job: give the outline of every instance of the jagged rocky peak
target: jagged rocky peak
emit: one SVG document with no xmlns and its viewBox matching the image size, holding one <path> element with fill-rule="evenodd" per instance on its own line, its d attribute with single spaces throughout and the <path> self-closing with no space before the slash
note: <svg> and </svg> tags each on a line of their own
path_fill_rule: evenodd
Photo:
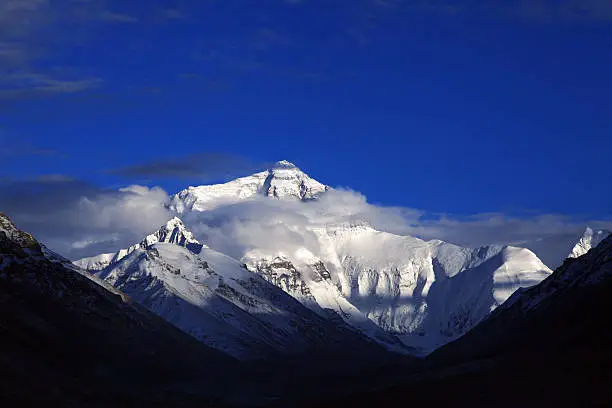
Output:
<svg viewBox="0 0 612 408">
<path fill-rule="evenodd" d="M 0 240 L 8 240 L 14 243 L 23 248 L 29 248 L 36 249 L 40 252 L 40 247 L 38 242 L 29 234 L 18 229 L 8 217 L 4 214 L 0 212 Z"/>
<path fill-rule="evenodd" d="M 6 267 L 17 261 L 21 263 L 24 259 L 35 258 L 43 258 L 41 245 L 29 234 L 18 229 L 7 216 L 0 212 L 0 271 L 6 271 Z"/>
<path fill-rule="evenodd" d="M 133 252 L 138 249 L 148 249 L 155 244 L 160 242 L 174 244 L 186 248 L 196 254 L 200 253 L 203 248 L 207 248 L 207 246 L 199 242 L 188 229 L 179 217 L 174 217 L 155 232 L 145 237 L 140 243 L 130 246 L 129 248 L 121 249 L 115 253 L 107 253 L 81 259 L 74 262 L 74 264 L 88 271 L 99 271 L 118 262 Z"/>
<path fill-rule="evenodd" d="M 587 226 L 584 232 L 572 250 L 568 257 L 571 258 L 577 258 L 587 253 L 590 249 L 594 248 L 607 237 L 610 235 L 610 232 L 603 230 L 594 230 Z"/>
<path fill-rule="evenodd" d="M 199 253 L 203 246 L 192 234 L 178 217 L 175 217 L 170 220 L 156 232 L 147 236 L 139 245 L 143 248 L 147 248 L 158 242 L 170 243 L 185 247 L 196 253 Z"/>
</svg>

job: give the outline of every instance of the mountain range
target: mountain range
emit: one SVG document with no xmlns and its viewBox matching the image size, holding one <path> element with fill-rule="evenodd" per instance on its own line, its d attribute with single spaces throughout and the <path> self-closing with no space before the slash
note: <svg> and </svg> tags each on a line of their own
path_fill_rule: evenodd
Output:
<svg viewBox="0 0 612 408">
<path fill-rule="evenodd" d="M 107 405 L 262 406 L 366 406 L 402 401 L 409 394 L 411 403 L 444 406 L 460 401 L 475 406 L 606 405 L 612 398 L 604 380 L 611 363 L 609 301 L 612 278 L 612 239 L 607 232 L 586 227 L 583 234 L 472 248 L 377 230 L 365 217 L 330 215 L 322 205 L 335 190 L 316 181 L 285 160 L 266 171 L 219 185 L 190 187 L 172 197 L 167 209 L 173 214 L 167 223 L 127 248 L 71 262 L 16 227 L 5 215 L 0 214 L 0 329 L 4 344 L 0 357 L 1 381 L 0 400 L 12 404 Z M 271 225 L 290 232 L 283 240 L 259 238 L 242 243 L 226 254 L 207 228 L 212 224 L 245 222 L 246 217 L 266 232 Z M 279 214 L 286 208 L 300 209 L 301 213 Z M 581 388 L 581 396 L 572 395 L 572 386 Z"/>
<path fill-rule="evenodd" d="M 612 274 L 612 236 L 580 257 L 566 260 L 563 265 L 537 285 L 518 291 L 468 333 L 423 359 L 405 359 L 355 337 L 346 336 L 340 339 L 344 346 L 330 349 L 312 348 L 300 356 L 272 354 L 262 360 L 241 362 L 196 340 L 173 327 L 106 282 L 71 266 L 67 260 L 47 250 L 30 235 L 19 230 L 4 215 L 0 215 L 0 329 L 4 343 L 0 353 L 0 401 L 11 406 L 41 404 L 104 406 L 160 405 L 249 407 L 260 406 L 370 406 L 378 404 L 446 406 L 459 403 L 474 406 L 606 406 L 612 399 L 606 378 L 612 364 L 609 343 L 612 338 L 612 323 L 608 314 Z M 156 242 L 150 248 L 168 246 L 188 250 L 180 245 Z M 135 256 L 146 249 L 139 248 L 126 258 Z"/>
<path fill-rule="evenodd" d="M 178 216 L 195 224 L 223 209 L 270 199 L 282 201 L 308 209 L 333 189 L 313 179 L 289 162 L 281 161 L 268 170 L 222 184 L 190 187 L 174 195 L 169 206 L 176 216 L 164 226 L 135 245 L 117 252 L 78 260 L 75 264 L 93 273 L 124 291 L 179 327 L 212 345 L 222 343 L 228 352 L 231 342 L 202 335 L 197 328 L 212 325 L 195 307 L 210 297 L 204 291 L 219 294 L 216 278 L 228 282 L 251 280 L 261 287 L 263 279 L 297 300 L 317 317 L 349 327 L 390 350 L 416 355 L 426 354 L 464 334 L 519 289 L 535 285 L 551 274 L 551 270 L 536 254 L 547 252 L 546 258 L 552 266 L 567 257 L 581 255 L 608 234 L 587 228 L 584 234 L 569 240 L 523 242 L 516 246 L 498 245 L 468 248 L 437 240 L 427 241 L 376 230 L 364 219 L 332 219 L 315 209 L 306 227 L 285 219 L 278 221 L 293 234 L 301 237 L 298 243 L 283 243 L 282 250 L 263 243 L 242 248 L 232 259 L 199 242 Z M 161 267 L 192 271 L 189 276 L 157 272 Z M 247 297 L 253 293 L 253 289 L 238 283 L 233 289 Z M 227 318 L 215 318 L 219 328 L 225 327 Z M 244 321 L 238 320 L 229 326 L 249 327 Z M 208 266 L 221 277 L 209 278 Z M 250 310 L 240 303 L 239 308 L 252 315 L 256 309 Z M 276 340 L 269 340 L 269 347 L 278 348 Z M 167 306 L 170 298 L 181 307 Z M 248 335 L 236 333 L 244 342 Z M 263 303 L 270 307 L 269 300 L 258 298 Z M 228 335 L 232 331 L 215 329 Z M 262 225 L 268 222 L 264 213 Z M 303 244 L 309 240 L 316 244 Z"/>
<path fill-rule="evenodd" d="M 460 402 L 475 406 L 596 406 L 612 400 L 605 378 L 611 361 L 608 345 L 612 339 L 609 309 L 612 245 L 608 232 L 586 228 L 583 234 L 472 248 L 377 230 L 366 218 L 330 216 L 319 207 L 336 190 L 317 182 L 286 161 L 267 171 L 220 185 L 191 187 L 173 196 L 168 208 L 174 213 L 168 222 L 126 249 L 70 262 L 15 226 L 5 215 L 0 214 L 0 327 L 2 337 L 0 401 L 11 404 L 108 405 L 257 406 L 368 406 L 402 401 L 409 394 L 411 403 L 444 406 Z M 255 240 L 226 255 L 207 242 L 205 225 L 219 215 L 241 217 L 245 212 L 234 211 L 242 205 L 278 202 L 281 206 L 254 213 L 259 223 L 278 223 L 303 239 Z M 303 209 L 310 222 L 274 217 L 285 206 Z M 538 255 L 552 265 L 564 258 L 554 273 Z"/>
</svg>

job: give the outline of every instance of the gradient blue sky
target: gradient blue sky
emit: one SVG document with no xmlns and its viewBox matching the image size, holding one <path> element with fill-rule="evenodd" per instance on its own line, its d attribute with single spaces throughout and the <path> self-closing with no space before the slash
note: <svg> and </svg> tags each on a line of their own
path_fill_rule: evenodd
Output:
<svg viewBox="0 0 612 408">
<path fill-rule="evenodd" d="M 517 2 L 362 0 L 161 1 L 157 2 L 24 0 L 17 9 L 6 0 L 0 0 L 0 177 L 10 180 L 32 179 L 53 173 L 112 188 L 132 183 L 159 185 L 171 193 L 190 185 L 219 181 L 220 175 L 243 167 L 236 158 L 227 169 L 215 159 L 215 168 L 202 163 L 215 152 L 240 156 L 251 165 L 288 159 L 325 184 L 350 187 L 365 194 L 371 202 L 456 214 L 492 212 L 519 213 L 556 213 L 600 219 L 610 217 L 612 205 L 611 171 L 612 141 L 612 3 L 606 0 Z M 179 161 L 184 157 L 203 172 L 121 176 L 121 167 Z"/>
</svg>

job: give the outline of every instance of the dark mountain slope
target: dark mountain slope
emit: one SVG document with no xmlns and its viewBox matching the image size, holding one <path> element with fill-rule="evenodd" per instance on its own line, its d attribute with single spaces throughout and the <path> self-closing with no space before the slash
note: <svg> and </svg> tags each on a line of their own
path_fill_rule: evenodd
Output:
<svg viewBox="0 0 612 408">
<path fill-rule="evenodd" d="M 345 373 L 358 373 L 364 369 L 380 369 L 397 360 L 406 361 L 408 357 L 391 354 L 375 344 L 348 336 L 344 349 L 334 336 L 324 336 L 331 345 L 307 353 L 278 357 L 266 356 L 248 363 L 241 363 L 225 354 L 210 348 L 166 322 L 105 282 L 84 273 L 69 262 L 40 245 L 32 236 L 17 229 L 5 216 L 0 214 L 0 403 L 9 406 L 22 405 L 55 404 L 59 406 L 228 406 L 259 406 L 280 396 L 300 399 L 318 393 L 335 395 L 338 389 L 355 389 L 351 381 L 338 382 Z"/>
<path fill-rule="evenodd" d="M 18 405 L 32 405 L 38 403 L 68 405 L 113 405 L 138 401 L 139 404 L 168 401 L 186 401 L 192 398 L 184 394 L 177 400 L 176 385 L 189 381 L 200 380 L 202 385 L 197 400 L 200 405 L 214 398 L 215 391 L 223 381 L 224 375 L 238 365 L 233 359 L 207 347 L 131 301 L 119 292 L 111 292 L 86 277 L 58 262 L 46 258 L 39 243 L 28 234 L 19 230 L 0 212 L 0 340 L 0 401 L 5 404 Z"/>
</svg>

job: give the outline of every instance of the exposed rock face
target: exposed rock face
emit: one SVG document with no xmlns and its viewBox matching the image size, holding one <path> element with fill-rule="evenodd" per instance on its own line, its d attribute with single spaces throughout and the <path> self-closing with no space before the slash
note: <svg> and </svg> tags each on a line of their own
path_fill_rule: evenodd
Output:
<svg viewBox="0 0 612 408">
<path fill-rule="evenodd" d="M 277 256 L 272 262 L 267 262 L 262 260 L 252 265 L 251 269 L 260 275 L 269 282 L 279 287 L 289 294 L 298 299 L 303 298 L 314 300 L 308 287 L 301 274 L 289 260 Z"/>
</svg>

